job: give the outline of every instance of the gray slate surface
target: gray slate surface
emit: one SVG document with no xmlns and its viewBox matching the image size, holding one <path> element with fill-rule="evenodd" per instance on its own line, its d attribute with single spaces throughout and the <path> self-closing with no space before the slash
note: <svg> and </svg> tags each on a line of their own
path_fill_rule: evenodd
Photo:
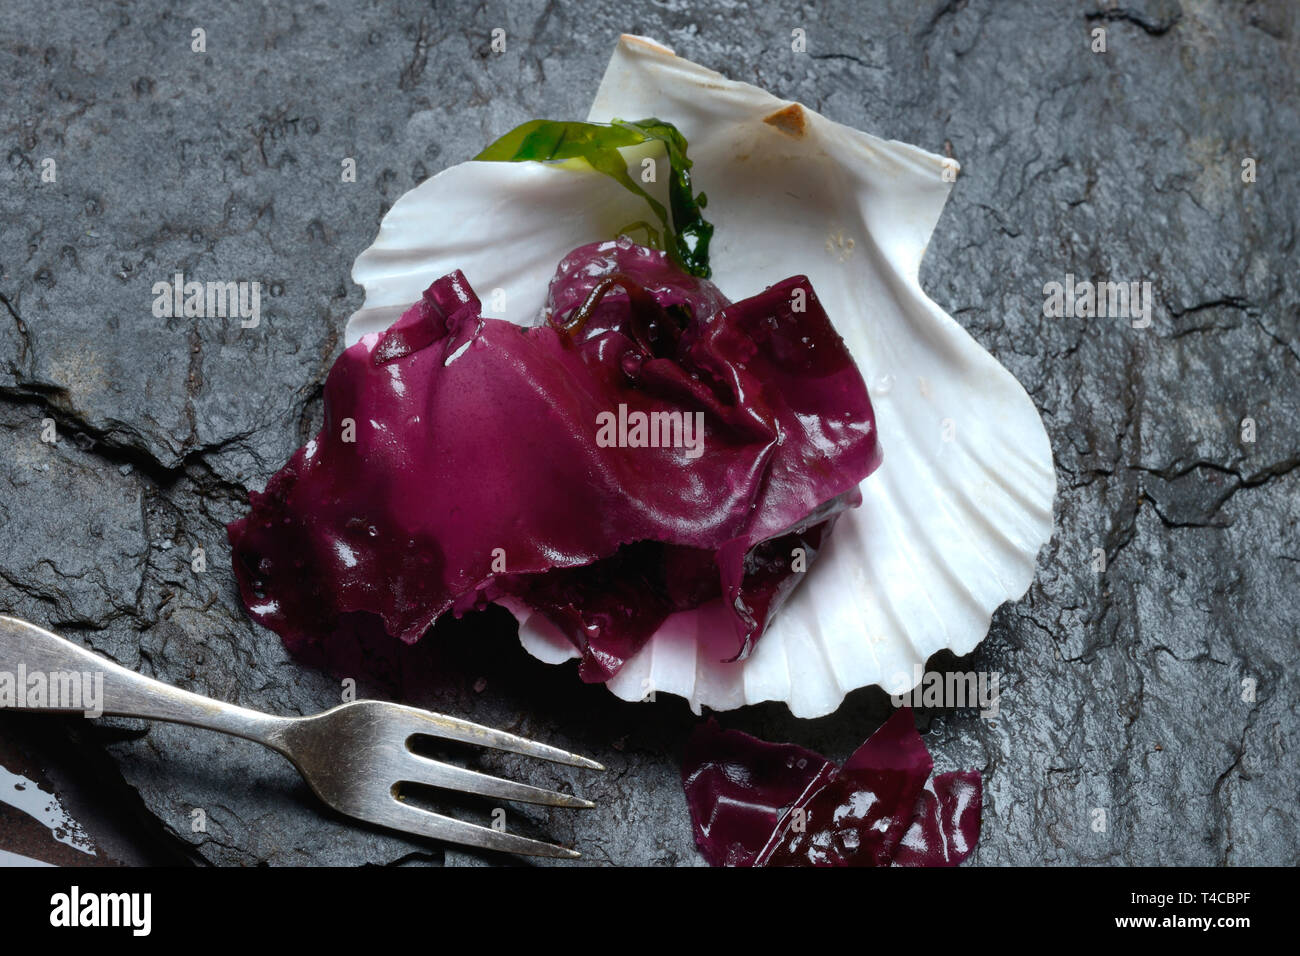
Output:
<svg viewBox="0 0 1300 956">
<path fill-rule="evenodd" d="M 53 627 L 127 665 L 226 700 L 287 713 L 308 713 L 338 702 L 338 680 L 290 660 L 274 636 L 248 622 L 235 593 L 223 528 L 320 419 L 319 390 L 360 294 L 347 274 L 399 194 L 528 117 L 582 117 L 619 31 L 650 34 L 694 60 L 807 104 L 844 123 L 955 155 L 964 167 L 921 272 L 925 288 L 1020 378 L 1043 412 L 1058 462 L 1057 530 L 1027 598 L 998 612 L 988 638 L 968 661 L 934 663 L 1002 672 L 1001 714 L 988 722 L 965 710 L 920 713 L 938 768 L 981 767 L 988 788 L 978 863 L 1297 863 L 1299 572 L 1300 568 L 1300 282 L 1296 279 L 1298 15 L 1288 0 L 1124 3 L 901 0 L 876 4 L 517 3 L 246 6 L 8 2 L 0 13 L 0 129 L 0 609 Z M 677 699 L 633 706 L 527 657 L 498 617 L 472 642 L 456 626 L 432 635 L 410 660 L 401 692 L 420 703 L 594 754 L 612 769 L 598 780 L 542 769 L 536 777 L 595 796 L 601 809 L 586 815 L 521 811 L 511 823 L 581 845 L 593 863 L 698 865 L 677 777 L 680 743 L 695 720 Z M 115 728 L 65 728 L 81 747 L 109 751 L 122 775 L 102 788 L 144 808 L 189 856 L 217 864 L 482 862 L 478 857 L 359 828 L 322 814 L 287 765 L 254 745 L 182 728 L 118 723 Z M 725 715 L 723 723 L 844 757 L 888 712 L 883 694 L 868 689 L 826 719 L 797 722 L 779 705 Z M 218 319 L 154 319 L 151 286 L 179 269 L 189 278 L 261 280 L 265 314 L 255 331 Z M 1153 326 L 1139 331 L 1116 319 L 1042 318 L 1042 285 L 1075 275 L 1154 282 Z M 342 157 L 357 158 L 358 183 L 339 183 Z M 1108 53 L 1090 53 L 1090 30 L 1107 28 Z M 1242 157 L 1258 160 L 1258 182 L 1240 182 Z M 489 52 L 492 28 L 507 29 L 507 53 Z M 193 27 L 207 30 L 207 54 L 189 51 Z M 808 53 L 790 52 L 792 28 L 807 30 Z M 207 550 L 207 573 L 190 571 L 192 547 Z M 58 423 L 58 446 L 39 440 L 45 418 Z M 39 181 L 43 158 L 57 160 L 57 183 Z M 206 810 L 207 833 L 191 833 L 192 809 Z M 1256 442 L 1239 440 L 1245 416 L 1257 421 Z M 1095 547 L 1108 555 L 1104 575 L 1091 569 Z"/>
</svg>

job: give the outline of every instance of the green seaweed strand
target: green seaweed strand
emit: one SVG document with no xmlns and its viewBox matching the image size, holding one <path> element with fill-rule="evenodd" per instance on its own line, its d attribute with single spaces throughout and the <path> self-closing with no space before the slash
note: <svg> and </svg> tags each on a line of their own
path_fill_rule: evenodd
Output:
<svg viewBox="0 0 1300 956">
<path fill-rule="evenodd" d="M 633 122 L 615 119 L 611 124 L 542 120 L 532 120 L 511 130 L 477 155 L 475 160 L 512 162 L 531 161 L 543 162 L 582 159 L 594 169 L 616 180 L 619 184 L 644 200 L 663 226 L 667 254 L 688 273 L 705 279 L 711 275 L 708 258 L 713 226 L 702 215 L 708 197 L 693 192 L 687 141 L 676 127 L 655 117 Z M 628 174 L 626 163 L 618 149 L 653 141 L 663 143 L 670 166 L 669 197 L 671 213 Z"/>
</svg>

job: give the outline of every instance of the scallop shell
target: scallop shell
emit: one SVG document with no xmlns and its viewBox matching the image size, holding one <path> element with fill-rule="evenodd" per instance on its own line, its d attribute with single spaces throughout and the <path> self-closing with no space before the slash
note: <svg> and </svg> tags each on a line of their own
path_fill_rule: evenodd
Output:
<svg viewBox="0 0 1300 956">
<path fill-rule="evenodd" d="M 716 227 L 711 256 L 715 282 L 734 301 L 792 274 L 806 274 L 864 374 L 875 408 L 885 463 L 862 484 L 863 505 L 841 516 L 828 546 L 744 662 L 724 663 L 734 650 L 734 630 L 720 602 L 672 617 L 607 686 L 624 700 L 643 700 L 649 691 L 683 696 L 692 707 L 722 710 L 770 700 L 784 701 L 797 717 L 829 714 L 855 688 L 878 684 L 895 694 L 912 688 L 917 667 L 942 648 L 964 656 L 985 637 L 994 609 L 1025 594 L 1034 574 L 1037 552 L 1050 539 L 1055 480 L 1050 444 L 1036 407 L 1017 380 L 921 290 L 917 271 L 958 169 L 952 160 L 843 126 L 799 105 L 701 67 L 642 37 L 623 36 L 614 52 L 588 117 L 591 121 L 657 116 L 675 123 L 689 140 L 695 186 L 708 194 L 707 214 Z M 438 276 L 460 267 L 484 299 L 486 314 L 534 324 L 555 264 L 577 244 L 608 238 L 622 225 L 646 217 L 644 205 L 612 181 L 579 164 L 469 163 L 449 168 L 403 196 L 384 218 L 377 241 L 356 260 L 352 278 L 366 289 L 365 305 L 348 322 L 347 343 L 387 326 Z M 515 606 L 524 648 L 553 664 L 576 655 L 572 645 L 542 617 Z"/>
</svg>

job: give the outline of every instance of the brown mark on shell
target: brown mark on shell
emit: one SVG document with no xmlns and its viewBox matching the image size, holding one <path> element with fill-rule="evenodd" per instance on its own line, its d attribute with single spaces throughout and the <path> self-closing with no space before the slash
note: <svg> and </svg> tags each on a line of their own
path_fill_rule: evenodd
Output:
<svg viewBox="0 0 1300 956">
<path fill-rule="evenodd" d="M 765 117 L 764 122 L 795 138 L 801 138 L 805 135 L 807 123 L 805 113 L 801 105 L 796 102 Z"/>
</svg>

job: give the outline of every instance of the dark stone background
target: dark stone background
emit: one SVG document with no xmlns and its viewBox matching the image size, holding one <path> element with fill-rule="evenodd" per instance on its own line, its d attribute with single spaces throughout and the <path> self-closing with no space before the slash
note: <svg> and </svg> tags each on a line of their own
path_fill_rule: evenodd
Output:
<svg viewBox="0 0 1300 956">
<path fill-rule="evenodd" d="M 7 0 L 0 15 L 0 303 L 0 609 L 51 627 L 127 665 L 209 695 L 282 713 L 310 713 L 338 702 L 338 681 L 289 659 L 274 636 L 250 624 L 235 595 L 223 527 L 315 426 L 321 385 L 360 294 L 348 272 L 398 195 L 528 117 L 583 117 L 619 32 L 646 33 L 707 66 L 803 102 L 844 123 L 956 156 L 964 167 L 922 269 L 925 288 L 1023 381 L 1043 413 L 1058 463 L 1057 529 L 1028 597 L 996 614 L 989 637 L 962 666 L 1002 672 L 1001 714 L 989 722 L 966 710 L 918 713 L 939 768 L 981 767 L 987 787 L 979 863 L 1297 863 L 1297 573 L 1300 569 L 1300 283 L 1296 282 L 1298 14 L 1289 0 L 1098 3 L 991 0 L 821 4 L 559 3 L 211 5 Z M 188 859 L 223 864 L 479 862 L 476 856 L 357 827 L 322 812 L 285 762 L 252 744 L 175 726 L 0 716 L 1 755 L 39 771 L 96 834 L 103 860 Z M 484 763 L 597 798 L 593 813 L 518 811 L 513 826 L 579 844 L 593 863 L 697 865 L 676 768 L 680 745 L 694 719 L 679 699 L 634 706 L 527 657 L 499 616 L 438 629 L 405 663 L 401 692 L 415 702 L 593 754 L 611 767 L 603 777 L 488 761 Z M 778 704 L 725 715 L 724 723 L 843 757 L 885 717 L 887 699 L 872 688 L 824 719 L 797 722 Z M 1139 331 L 1116 319 L 1043 319 L 1042 284 L 1066 275 L 1154 282 L 1154 324 Z M 235 321 L 153 318 L 151 285 L 180 269 L 189 278 L 263 282 L 262 327 L 243 331 Z M 359 182 L 340 183 L 342 157 L 357 158 Z M 1090 52 L 1090 30 L 1107 28 L 1108 53 Z M 490 53 L 490 30 L 507 29 L 507 53 Z M 206 548 L 208 572 L 190 571 L 191 547 Z M 189 51 L 194 26 L 207 30 L 207 54 Z M 792 28 L 807 30 L 808 53 L 790 52 Z M 1258 160 L 1258 182 L 1241 183 L 1242 158 Z M 44 418 L 59 428 L 57 447 L 39 441 Z M 57 160 L 57 183 L 39 181 L 43 158 Z M 194 807 L 206 810 L 208 832 L 190 833 Z M 1239 422 L 1256 420 L 1257 441 L 1240 441 Z M 1095 547 L 1108 555 L 1104 575 L 1090 567 Z M 1091 829 L 1095 807 L 1107 810 L 1106 832 Z"/>
</svg>

